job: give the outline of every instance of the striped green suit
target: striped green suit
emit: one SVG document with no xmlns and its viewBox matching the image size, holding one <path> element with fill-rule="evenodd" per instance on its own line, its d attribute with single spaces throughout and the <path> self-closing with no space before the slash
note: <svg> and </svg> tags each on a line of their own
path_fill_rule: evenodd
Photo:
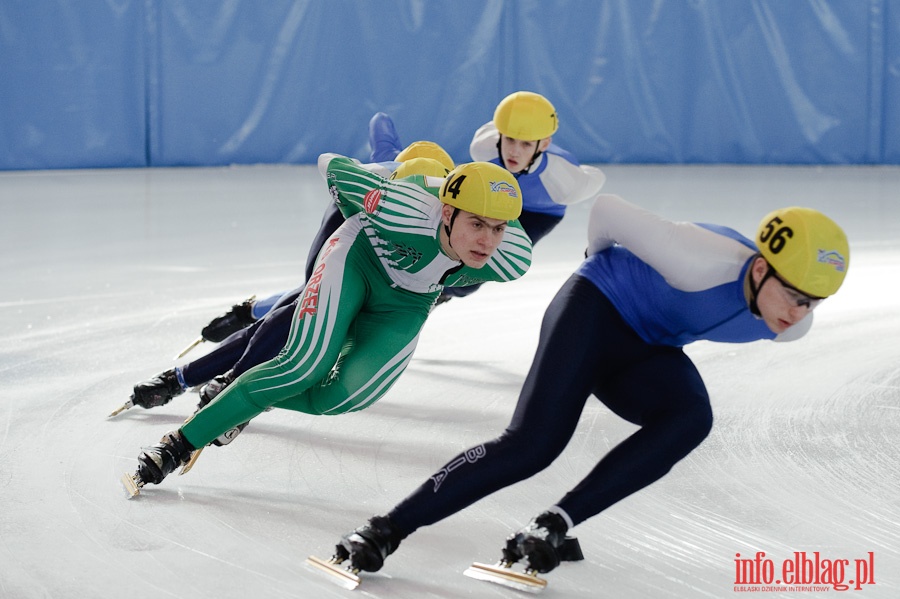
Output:
<svg viewBox="0 0 900 599">
<path fill-rule="evenodd" d="M 441 204 L 436 195 L 443 180 L 417 176 L 395 181 L 387 180 L 342 157 L 324 154 L 319 161 L 333 199 L 348 219 L 322 248 L 313 273 L 297 303 L 289 339 L 277 357 L 246 372 L 181 428 L 186 438 L 196 447 L 202 447 L 227 430 L 249 420 L 271 406 L 313 414 L 332 415 L 364 409 L 379 399 L 394 383 L 411 360 L 422 327 L 433 303 L 444 286 L 464 286 L 487 281 L 509 281 L 521 277 L 531 264 L 531 242 L 516 220 L 510 223 L 497 250 L 485 266 L 476 270 L 448 257 L 440 248 Z"/>
</svg>

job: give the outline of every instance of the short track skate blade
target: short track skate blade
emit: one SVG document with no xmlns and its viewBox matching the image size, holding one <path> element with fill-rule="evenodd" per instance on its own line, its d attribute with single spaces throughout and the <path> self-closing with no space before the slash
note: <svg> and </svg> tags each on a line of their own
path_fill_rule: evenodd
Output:
<svg viewBox="0 0 900 599">
<path fill-rule="evenodd" d="M 108 418 L 112 418 L 134 406 L 133 400 L 131 399 L 120 407 L 115 410 L 108 415 Z"/>
<path fill-rule="evenodd" d="M 177 360 L 182 358 L 189 352 L 198 345 L 204 341 L 204 337 L 200 336 L 179 353 L 174 359 Z"/>
<path fill-rule="evenodd" d="M 540 593 L 547 585 L 547 581 L 537 576 L 515 571 L 510 568 L 499 565 L 491 565 L 475 562 L 468 569 L 464 571 L 464 575 L 479 580 L 490 582 L 518 590 L 533 593 Z"/>
<path fill-rule="evenodd" d="M 133 498 L 139 495 L 140 491 L 140 488 L 135 480 L 134 475 L 126 473 L 122 475 L 120 480 L 124 486 L 129 499 Z"/>
<path fill-rule="evenodd" d="M 360 585 L 361 581 L 358 575 L 344 566 L 331 560 L 324 560 L 315 556 L 310 556 L 305 560 L 305 564 L 315 571 L 326 574 L 331 581 L 348 590 L 354 590 Z"/>
<path fill-rule="evenodd" d="M 192 453 L 191 457 L 187 463 L 185 463 L 179 473 L 179 476 L 188 473 L 194 465 L 198 459 L 200 455 L 204 448 L 199 448 Z"/>
</svg>

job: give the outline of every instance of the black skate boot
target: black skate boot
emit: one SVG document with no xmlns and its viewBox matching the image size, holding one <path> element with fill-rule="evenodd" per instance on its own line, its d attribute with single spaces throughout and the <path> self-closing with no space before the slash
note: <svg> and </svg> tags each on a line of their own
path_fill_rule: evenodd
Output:
<svg viewBox="0 0 900 599">
<path fill-rule="evenodd" d="M 569 556 L 571 541 L 567 546 L 566 533 L 568 526 L 563 517 L 558 513 L 546 511 L 536 517 L 525 527 L 509 537 L 506 546 L 503 550 L 504 562 L 513 563 L 525 558 L 527 562 L 526 570 L 541 573 L 549 572 L 558 566 L 564 555 Z"/>
<path fill-rule="evenodd" d="M 134 385 L 131 403 L 146 409 L 165 405 L 175 397 L 183 393 L 184 389 L 178 380 L 174 369 L 170 369 L 150 379 Z"/>
<path fill-rule="evenodd" d="M 139 465 L 134 474 L 123 478 L 123 482 L 131 496 L 137 495 L 140 489 L 147 484 L 159 484 L 168 475 L 177 468 L 187 463 L 195 449 L 184 437 L 179 429 L 165 434 L 158 444 L 151 447 L 144 448 L 138 458 Z"/>
<path fill-rule="evenodd" d="M 224 374 L 216 376 L 200 389 L 199 393 L 200 399 L 195 412 L 203 408 L 219 395 L 234 379 L 232 371 L 229 371 Z"/>
<path fill-rule="evenodd" d="M 234 305 L 231 310 L 215 318 L 205 327 L 201 331 L 201 335 L 204 340 L 217 343 L 222 341 L 234 333 L 254 323 L 257 319 L 252 316 L 253 297 L 239 304 Z"/>
<path fill-rule="evenodd" d="M 379 570 L 383 565 L 385 558 L 396 550 L 403 538 L 386 516 L 375 516 L 365 525 L 343 536 L 336 548 L 334 560 L 338 564 L 349 558 L 353 571 L 363 571 L 374 572 Z"/>
<path fill-rule="evenodd" d="M 229 371 L 224 374 L 215 377 L 200 389 L 200 400 L 196 409 L 195 413 L 200 410 L 211 402 L 229 385 L 234 381 L 233 371 Z M 250 422 L 245 422 L 227 431 L 212 441 L 212 444 L 220 447 L 229 444 Z"/>
</svg>

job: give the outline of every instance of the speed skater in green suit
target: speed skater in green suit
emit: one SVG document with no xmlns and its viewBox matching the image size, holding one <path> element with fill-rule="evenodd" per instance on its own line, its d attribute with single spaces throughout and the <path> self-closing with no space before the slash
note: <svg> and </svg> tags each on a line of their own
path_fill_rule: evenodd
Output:
<svg viewBox="0 0 900 599">
<path fill-rule="evenodd" d="M 531 260 L 531 241 L 516 220 L 521 211 L 521 191 L 513 175 L 500 166 L 482 162 L 458 165 L 445 179 L 421 175 L 390 180 L 368 171 L 346 157 L 324 153 L 319 159 L 319 170 L 327 181 L 330 194 L 347 220 L 325 244 L 311 277 L 296 304 L 287 343 L 275 358 L 254 366 L 224 386 L 217 396 L 174 432 L 166 433 L 158 444 L 144 449 L 138 457 L 138 468 L 131 478 L 137 490 L 148 483 L 158 484 L 176 468 L 187 463 L 196 450 L 239 431 L 251 418 L 271 408 L 289 409 L 315 415 L 335 415 L 367 408 L 384 395 L 408 365 L 431 307 L 444 287 L 516 280 L 528 270 Z"/>
</svg>

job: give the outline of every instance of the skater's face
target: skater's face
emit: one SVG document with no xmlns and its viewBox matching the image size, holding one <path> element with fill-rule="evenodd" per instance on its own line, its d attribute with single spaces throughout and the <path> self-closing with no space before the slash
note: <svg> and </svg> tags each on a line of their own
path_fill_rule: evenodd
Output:
<svg viewBox="0 0 900 599">
<path fill-rule="evenodd" d="M 776 274 L 765 277 L 770 265 L 761 257 L 755 260 L 751 268 L 751 275 L 757 286 L 764 280 L 761 287 L 757 293 L 757 306 L 766 325 L 776 334 L 780 334 L 807 316 L 822 300 L 810 298 L 781 280 Z"/>
<path fill-rule="evenodd" d="M 442 210 L 442 218 L 444 225 L 449 226 L 451 230 L 448 239 L 445 227 L 441 227 L 441 238 L 445 253 L 452 258 L 462 261 L 465 265 L 474 268 L 481 268 L 489 259 L 501 242 L 507 225 L 507 221 L 480 216 L 463 210 L 459 211 L 451 226 L 451 221 L 455 208 L 445 203 Z"/>
<path fill-rule="evenodd" d="M 500 137 L 500 152 L 503 163 L 506 169 L 513 173 L 517 173 L 522 171 L 528 167 L 536 151 L 544 152 L 551 142 L 551 137 L 537 141 L 521 140 L 502 135 Z"/>
</svg>

